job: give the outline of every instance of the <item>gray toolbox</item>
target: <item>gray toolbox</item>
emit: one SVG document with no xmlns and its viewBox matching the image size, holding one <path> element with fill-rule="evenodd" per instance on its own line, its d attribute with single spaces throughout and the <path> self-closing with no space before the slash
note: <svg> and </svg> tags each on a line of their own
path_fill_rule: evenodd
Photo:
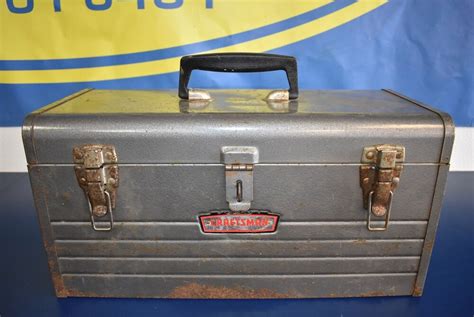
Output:
<svg viewBox="0 0 474 317">
<path fill-rule="evenodd" d="M 454 135 L 454 127 L 450 116 L 389 90 L 309 90 L 298 93 L 295 58 L 280 55 L 235 53 L 187 56 L 181 60 L 179 91 L 84 90 L 28 115 L 23 126 L 23 136 L 32 188 L 51 274 L 57 296 L 198 298 L 295 298 L 406 295 L 421 296 L 423 289 L 438 223 Z M 289 90 L 194 90 L 186 88 L 193 69 L 227 72 L 285 70 L 289 81 Z"/>
</svg>

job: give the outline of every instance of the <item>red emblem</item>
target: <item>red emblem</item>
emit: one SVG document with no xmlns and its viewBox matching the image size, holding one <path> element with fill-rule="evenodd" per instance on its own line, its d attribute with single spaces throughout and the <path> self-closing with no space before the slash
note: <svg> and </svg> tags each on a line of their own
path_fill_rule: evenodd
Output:
<svg viewBox="0 0 474 317">
<path fill-rule="evenodd" d="M 276 231 L 279 219 L 279 215 L 268 213 L 256 212 L 244 213 L 225 212 L 227 213 L 211 214 L 203 215 L 199 216 L 199 220 L 203 233 L 270 233 Z"/>
</svg>

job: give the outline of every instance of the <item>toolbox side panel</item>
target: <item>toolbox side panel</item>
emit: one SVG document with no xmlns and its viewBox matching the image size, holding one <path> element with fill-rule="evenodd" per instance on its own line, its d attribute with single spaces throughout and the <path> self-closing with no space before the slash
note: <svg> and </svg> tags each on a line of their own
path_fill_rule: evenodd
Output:
<svg viewBox="0 0 474 317">
<path fill-rule="evenodd" d="M 449 168 L 449 164 L 454 142 L 455 132 L 454 122 L 449 114 L 445 113 L 393 91 L 389 90 L 383 90 L 404 100 L 412 103 L 423 109 L 429 110 L 437 115 L 441 120 L 443 124 L 443 141 L 439 161 L 440 165 L 438 171 L 436 185 L 433 194 L 432 204 L 424 245 L 417 276 L 413 292 L 413 296 L 420 296 L 423 294 L 424 286 L 433 249 L 442 206 L 442 201 L 445 190 Z"/>
<path fill-rule="evenodd" d="M 433 197 L 432 209 L 431 210 L 422 254 L 419 267 L 419 272 L 416 281 L 413 293 L 414 296 L 422 296 L 423 291 L 433 248 L 441 212 L 443 198 L 449 170 L 449 165 L 442 165 L 439 169 L 438 178 Z"/>
<path fill-rule="evenodd" d="M 42 238 L 48 261 L 48 266 L 50 271 L 51 277 L 55 291 L 57 297 L 66 297 L 68 293 L 63 281 L 63 278 L 60 271 L 56 246 L 49 216 L 48 209 L 50 194 L 50 189 L 44 182 L 50 178 L 44 175 L 42 170 L 31 166 L 28 167 L 30 181 L 37 214 Z"/>
</svg>

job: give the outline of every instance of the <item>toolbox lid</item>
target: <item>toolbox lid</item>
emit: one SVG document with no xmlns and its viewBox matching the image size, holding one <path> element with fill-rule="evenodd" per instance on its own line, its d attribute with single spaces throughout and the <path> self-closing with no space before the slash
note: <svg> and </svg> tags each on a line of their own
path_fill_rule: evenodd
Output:
<svg viewBox="0 0 474 317">
<path fill-rule="evenodd" d="M 24 121 L 23 134 L 28 164 L 72 164 L 72 150 L 74 146 L 86 144 L 111 144 L 116 148 L 119 164 L 185 163 L 222 163 L 221 149 L 226 146 L 252 146 L 258 149 L 260 163 L 360 163 L 363 147 L 379 144 L 399 144 L 406 148 L 406 163 L 448 163 L 453 139 L 453 125 L 449 115 L 434 110 L 390 91 L 380 90 L 310 90 L 300 92 L 298 99 L 283 101 L 268 101 L 268 90 L 209 90 L 211 100 L 181 100 L 174 91 L 102 90 L 84 90 L 30 114 Z"/>
</svg>

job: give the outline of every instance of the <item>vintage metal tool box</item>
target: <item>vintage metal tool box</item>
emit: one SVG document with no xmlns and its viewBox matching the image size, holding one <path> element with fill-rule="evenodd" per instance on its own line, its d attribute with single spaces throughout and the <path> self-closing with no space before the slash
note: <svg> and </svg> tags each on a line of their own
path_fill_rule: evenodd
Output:
<svg viewBox="0 0 474 317">
<path fill-rule="evenodd" d="M 204 298 L 277 298 L 406 295 L 418 296 L 422 294 L 438 221 L 454 135 L 453 124 L 449 116 L 389 90 L 361 90 L 345 91 L 317 90 L 298 92 L 295 60 L 291 57 L 257 54 L 220 54 L 184 57 L 181 62 L 179 95 L 174 91 L 134 91 L 84 90 L 30 114 L 24 122 L 23 135 L 32 187 L 50 269 L 57 296 Z M 187 86 L 192 69 L 216 71 L 251 71 L 286 70 L 289 81 L 290 90 L 191 90 Z"/>
</svg>

